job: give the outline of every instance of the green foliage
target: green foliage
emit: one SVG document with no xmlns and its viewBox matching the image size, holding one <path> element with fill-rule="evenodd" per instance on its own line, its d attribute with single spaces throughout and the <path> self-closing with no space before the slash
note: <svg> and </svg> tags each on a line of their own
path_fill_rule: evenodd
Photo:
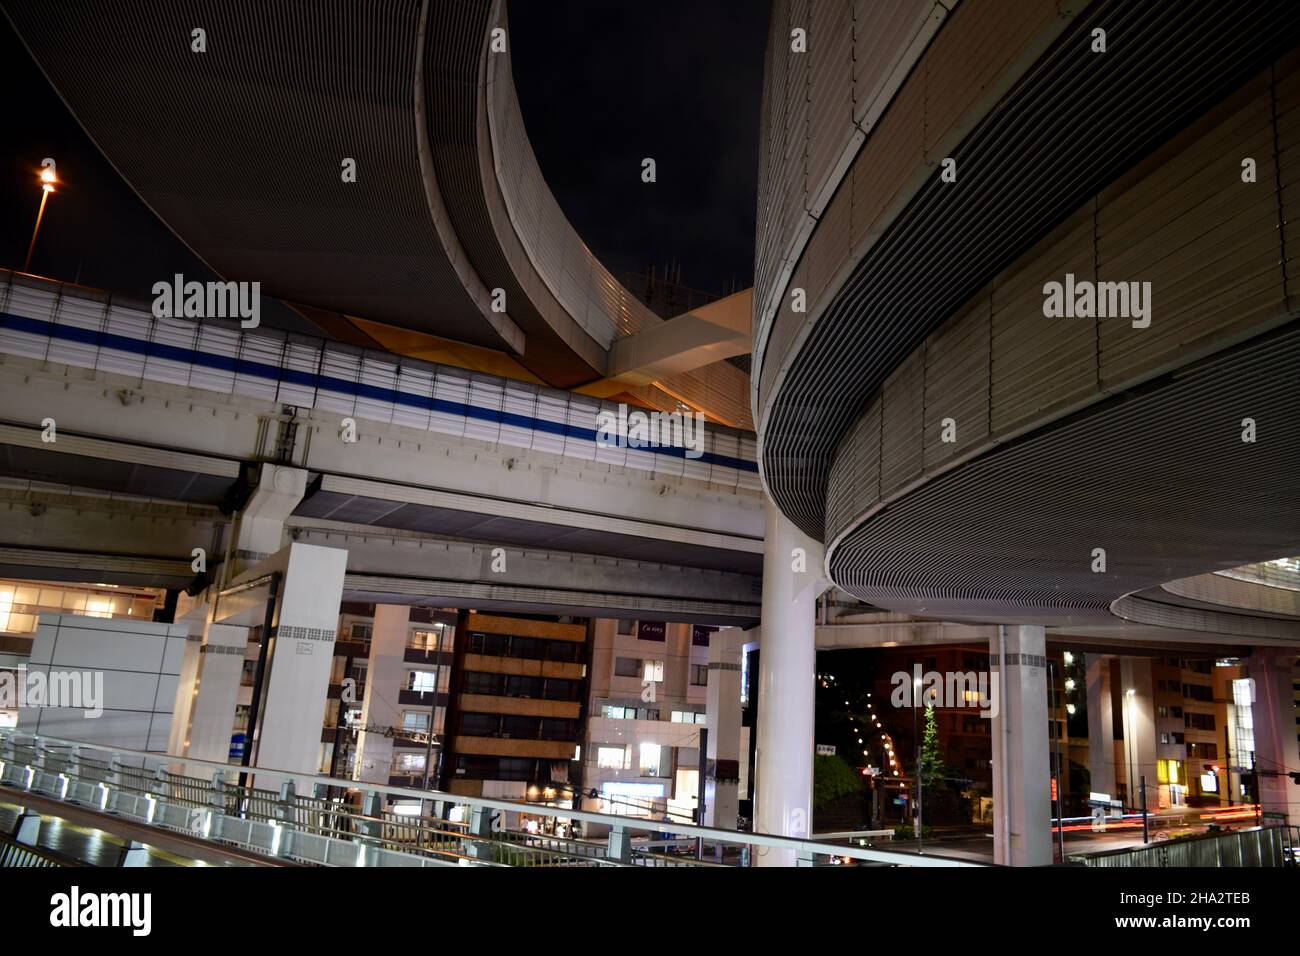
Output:
<svg viewBox="0 0 1300 956">
<path fill-rule="evenodd" d="M 813 808 L 819 809 L 848 794 L 860 792 L 862 788 L 862 782 L 859 776 L 845 760 L 838 756 L 816 755 L 814 759 L 813 776 Z"/>
<path fill-rule="evenodd" d="M 895 825 L 894 832 L 894 838 L 897 840 L 915 840 L 915 834 L 914 827 L 910 824 L 903 824 Z M 922 824 L 922 839 L 929 839 L 932 835 L 933 829 L 930 825 Z"/>
<path fill-rule="evenodd" d="M 946 782 L 945 778 L 949 776 L 948 769 L 942 758 L 939 742 L 936 716 L 933 706 L 927 706 L 920 760 L 920 773 L 923 787 L 928 790 L 933 789 L 937 783 Z"/>
</svg>

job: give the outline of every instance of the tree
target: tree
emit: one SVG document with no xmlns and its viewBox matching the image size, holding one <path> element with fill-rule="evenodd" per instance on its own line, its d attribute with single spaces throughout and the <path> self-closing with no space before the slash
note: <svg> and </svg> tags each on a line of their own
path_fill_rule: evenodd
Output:
<svg viewBox="0 0 1300 956">
<path fill-rule="evenodd" d="M 837 799 L 851 793 L 859 792 L 862 788 L 862 782 L 859 776 L 847 762 L 838 756 L 816 755 L 814 759 L 813 788 L 813 809 L 820 809 Z"/>
<path fill-rule="evenodd" d="M 927 705 L 920 760 L 920 775 L 922 786 L 927 790 L 933 790 L 936 783 L 945 781 L 950 773 L 943 760 L 939 745 L 937 722 L 935 711 L 932 705 Z"/>
</svg>

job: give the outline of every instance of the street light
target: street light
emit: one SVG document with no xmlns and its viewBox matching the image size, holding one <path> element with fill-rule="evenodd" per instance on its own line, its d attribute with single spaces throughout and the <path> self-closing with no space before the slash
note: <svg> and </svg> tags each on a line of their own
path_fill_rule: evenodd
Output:
<svg viewBox="0 0 1300 956">
<path fill-rule="evenodd" d="M 46 166 L 40 174 L 40 180 L 42 184 L 42 197 L 35 225 L 22 271 L 25 273 L 29 271 L 30 263 L 46 205 L 49 195 L 54 191 L 54 185 L 57 181 L 56 175 L 53 168 Z"/>
</svg>

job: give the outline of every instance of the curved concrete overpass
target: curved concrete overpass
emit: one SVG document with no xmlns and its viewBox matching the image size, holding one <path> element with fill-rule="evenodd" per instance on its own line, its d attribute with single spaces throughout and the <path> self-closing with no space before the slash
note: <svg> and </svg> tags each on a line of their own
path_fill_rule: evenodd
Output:
<svg viewBox="0 0 1300 956">
<path fill-rule="evenodd" d="M 948 620 L 1046 624 L 1071 629 L 1117 624 L 1113 602 L 1172 580 L 1295 553 L 1300 519 L 1294 477 L 1300 461 L 1300 328 L 1296 323 L 1292 181 L 1300 174 L 1294 145 L 1300 108 L 1300 17 L 1292 6 L 1264 2 L 1183 10 L 1152 4 L 963 1 L 889 6 L 777 3 L 769 40 L 755 314 L 754 399 L 764 485 L 789 520 L 826 546 L 825 569 L 832 582 L 878 607 Z M 867 117 L 855 52 L 893 36 L 888 62 L 911 65 L 879 93 L 889 101 Z M 1049 282 L 1074 288 L 1075 279 L 1102 298 L 1048 315 Z M 790 52 L 790 28 L 809 24 L 807 54 Z M 1095 50 L 1098 29 L 1109 38 L 1105 53 Z"/>
<path fill-rule="evenodd" d="M 511 36 L 503 0 L 385 0 L 348 7 L 271 3 L 126 3 L 111 7 L 52 6 L 7 0 L 0 5 L 48 78 L 99 148 L 148 205 L 212 270 L 226 279 L 260 281 L 265 293 L 287 301 L 339 339 L 361 345 L 403 341 L 399 329 L 504 352 L 544 383 L 566 389 L 603 380 L 614 342 L 663 322 L 605 269 L 572 228 L 544 181 L 524 128 L 510 68 Z M 742 370 L 703 354 L 695 367 L 623 391 L 654 407 L 672 411 L 681 400 L 728 424 L 751 428 Z M 203 30 L 201 53 L 192 31 Z"/>
</svg>

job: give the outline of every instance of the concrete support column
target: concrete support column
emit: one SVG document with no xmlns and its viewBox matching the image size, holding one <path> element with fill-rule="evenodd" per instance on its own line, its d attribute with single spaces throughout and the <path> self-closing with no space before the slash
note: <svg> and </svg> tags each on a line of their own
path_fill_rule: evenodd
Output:
<svg viewBox="0 0 1300 956">
<path fill-rule="evenodd" d="M 1153 683 L 1150 658 L 1121 658 L 1121 699 L 1123 726 L 1123 776 L 1128 785 L 1126 806 L 1136 808 L 1143 806 L 1140 791 L 1142 778 L 1146 783 L 1146 808 L 1153 811 L 1159 808 L 1160 787 L 1158 782 Z"/>
<path fill-rule="evenodd" d="M 1268 647 L 1256 649 L 1249 660 L 1248 673 L 1254 683 L 1255 698 L 1252 708 L 1256 768 L 1262 812 L 1284 814 L 1288 824 L 1300 824 L 1300 787 L 1288 774 L 1300 771 L 1300 748 L 1297 741 L 1297 710 L 1293 688 L 1295 652 L 1289 649 Z"/>
<path fill-rule="evenodd" d="M 1049 865 L 1053 862 L 1045 643 L 1045 632 L 1042 626 L 1008 626 L 990 640 L 990 663 L 1000 700 L 992 725 L 992 755 L 995 862 L 1003 865 L 1026 866 Z"/>
<path fill-rule="evenodd" d="M 745 633 L 738 628 L 724 628 L 711 635 L 709 654 L 706 715 L 708 734 L 708 744 L 706 754 L 708 770 L 706 781 L 702 782 L 705 796 L 705 825 L 734 830 L 738 819 L 739 795 L 740 727 L 741 707 L 740 703 L 741 649 Z"/>
<path fill-rule="evenodd" d="M 1091 791 L 1115 795 L 1117 782 L 1116 778 L 1113 715 L 1110 679 L 1112 656 L 1088 653 L 1086 661 L 1087 700 L 1090 784 Z"/>
<path fill-rule="evenodd" d="M 194 703 L 198 693 L 198 681 L 203 635 L 201 630 L 191 629 L 187 636 L 181 664 L 173 710 L 173 719 L 169 733 L 167 753 L 176 756 L 185 756 L 188 736 Z"/>
<path fill-rule="evenodd" d="M 234 521 L 232 565 L 227 581 L 251 565 L 280 551 L 284 543 L 284 529 L 285 521 L 301 501 L 306 492 L 307 470 L 267 463 L 263 463 L 258 476 L 258 482 Z"/>
<path fill-rule="evenodd" d="M 822 588 L 823 546 L 804 534 L 769 501 L 765 504 L 765 536 L 756 768 L 755 831 L 807 839 L 811 833 L 812 770 L 814 750 L 815 602 Z M 759 866 L 796 866 L 794 851 L 759 848 L 755 862 Z"/>
<path fill-rule="evenodd" d="M 277 570 L 281 573 L 276 613 L 270 640 L 263 706 L 256 746 L 255 766 L 314 774 L 320 770 L 321 735 L 348 554 L 346 550 L 293 543 L 258 568 L 261 572 Z"/>
<path fill-rule="evenodd" d="M 403 662 L 409 629 L 410 606 L 376 605 L 372 632 L 365 690 L 362 707 L 362 727 L 392 727 L 401 726 L 401 708 L 399 695 L 402 688 Z M 393 751 L 393 739 L 379 732 L 363 732 L 359 733 L 356 760 L 356 780 L 387 785 L 389 780 Z"/>
<path fill-rule="evenodd" d="M 248 627 L 210 623 L 205 628 L 199 650 L 194 699 L 191 704 L 185 755 L 198 759 L 224 762 L 229 759 L 235 714 L 248 639 Z"/>
<path fill-rule="evenodd" d="M 188 631 L 181 665 L 173 711 L 173 720 L 169 734 L 168 753 L 177 756 L 185 756 L 192 715 L 192 708 L 197 695 L 197 683 L 202 654 L 201 649 L 207 624 L 211 617 L 210 591 L 194 597 L 182 591 L 178 596 L 173 620 L 176 625 L 185 625 Z"/>
</svg>

